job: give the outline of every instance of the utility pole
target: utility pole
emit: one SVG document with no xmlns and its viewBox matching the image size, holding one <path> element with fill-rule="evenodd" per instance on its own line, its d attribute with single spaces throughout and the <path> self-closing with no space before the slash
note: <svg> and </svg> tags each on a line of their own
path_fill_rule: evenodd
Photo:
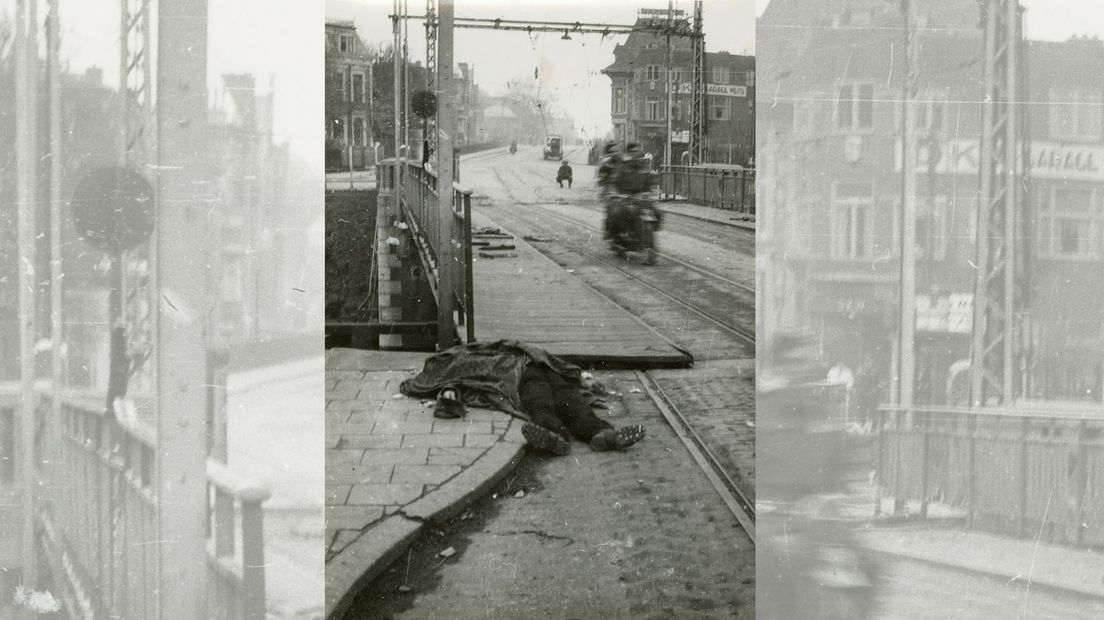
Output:
<svg viewBox="0 0 1104 620">
<path fill-rule="evenodd" d="M 408 53 L 409 31 L 408 29 L 409 21 L 405 19 L 408 14 L 408 0 L 401 0 L 404 19 L 403 27 L 402 58 L 402 88 L 403 110 L 402 118 L 403 136 L 403 143 L 406 148 L 406 155 L 409 160 L 411 153 L 409 136 L 410 118 L 409 68 L 409 57 Z"/>
<path fill-rule="evenodd" d="M 60 428 L 61 408 L 65 379 L 62 353 L 63 349 L 62 294 L 63 269 L 61 251 L 62 208 L 61 181 L 62 168 L 61 163 L 61 105 L 59 0 L 50 0 L 47 28 L 48 46 L 48 81 L 50 96 L 49 108 L 50 162 L 50 227 L 49 234 L 50 256 L 51 362 L 52 391 L 51 407 L 48 419 L 49 431 L 43 434 L 47 437 L 54 437 L 54 429 Z M 43 447 L 52 463 L 59 462 L 61 446 L 51 444 Z"/>
<path fill-rule="evenodd" d="M 208 488 L 206 469 L 207 443 L 204 412 L 207 406 L 207 349 L 217 324 L 211 311 L 217 304 L 211 297 L 217 271 L 207 264 L 216 257 L 197 255 L 197 249 L 208 247 L 216 225 L 209 216 L 208 191 L 202 181 L 207 175 L 207 0 L 175 0 L 158 5 L 157 138 L 156 252 L 157 312 L 155 352 L 160 361 L 155 365 L 157 446 L 156 464 L 157 532 L 150 542 L 158 545 L 159 618 L 197 619 L 210 617 L 208 594 L 208 560 L 205 548 Z"/>
<path fill-rule="evenodd" d="M 400 155 L 400 146 L 402 141 L 401 128 L 401 114 L 402 104 L 401 89 L 402 85 L 401 78 L 401 27 L 400 0 L 393 0 L 394 8 L 393 33 L 394 37 L 393 56 L 393 124 L 394 168 L 394 182 L 393 189 L 395 198 L 396 212 L 402 185 L 402 167 Z"/>
<path fill-rule="evenodd" d="M 666 135 L 664 143 L 664 166 L 669 169 L 671 165 L 672 141 L 672 92 L 672 57 L 670 27 L 671 27 L 673 18 L 673 0 L 669 0 L 668 4 L 667 19 L 668 32 L 665 37 L 666 41 L 666 118 Z"/>
<path fill-rule="evenodd" d="M 20 382 L 21 455 L 20 463 L 23 500 L 22 529 L 22 580 L 24 585 L 36 589 L 38 581 L 38 553 L 35 541 L 36 485 L 36 461 L 35 438 L 37 427 L 34 389 L 35 371 L 35 309 L 36 287 L 35 266 L 37 146 L 37 1 L 16 0 L 16 125 L 19 129 L 16 133 L 18 279 Z M 35 617 L 34 613 L 28 610 L 27 618 Z"/>
<path fill-rule="evenodd" d="M 914 38 L 912 30 L 911 1 L 905 0 L 902 4 L 904 28 L 904 56 L 905 72 L 902 93 L 902 181 L 900 238 L 899 321 L 897 354 L 900 358 L 897 365 L 898 377 L 897 404 L 905 409 L 912 406 L 915 371 L 914 349 L 915 345 L 915 275 L 916 159 L 914 101 L 915 95 Z"/>
<path fill-rule="evenodd" d="M 437 248 L 438 290 L 438 339 L 437 348 L 442 351 L 453 345 L 453 309 L 454 305 L 452 272 L 454 256 L 452 237 L 454 224 L 453 205 L 454 196 L 453 185 L 454 170 L 453 147 L 456 119 L 453 67 L 454 21 L 454 0 L 441 0 L 440 5 L 438 45 L 438 71 L 437 150 L 436 154 L 437 170 L 438 226 L 439 233 Z"/>
</svg>

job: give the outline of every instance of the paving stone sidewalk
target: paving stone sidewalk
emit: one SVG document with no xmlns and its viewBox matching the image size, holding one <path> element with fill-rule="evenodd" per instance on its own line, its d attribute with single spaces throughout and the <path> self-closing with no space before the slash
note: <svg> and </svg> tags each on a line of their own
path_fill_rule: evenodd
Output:
<svg viewBox="0 0 1104 620">
<path fill-rule="evenodd" d="M 734 211 L 714 208 L 680 200 L 672 200 L 670 201 L 663 201 L 659 204 L 662 211 L 672 212 L 710 222 L 735 226 L 755 231 L 755 214 L 747 214 Z"/>
<path fill-rule="evenodd" d="M 918 523 L 907 525 L 869 528 L 860 532 L 860 539 L 872 550 L 924 562 L 997 577 L 1010 582 L 1016 581 L 1104 599 L 1104 557 L 1097 551 L 1075 549 L 1056 545 L 975 531 L 966 531 L 957 526 Z"/>
<path fill-rule="evenodd" d="M 426 523 L 450 518 L 507 474 L 519 462 L 524 443 L 520 430 L 520 421 L 498 411 L 469 409 L 465 419 L 443 420 L 432 418 L 433 401 L 408 398 L 399 394 L 399 383 L 419 372 L 428 353 L 417 353 L 334 349 L 326 354 L 326 616 L 337 617 L 363 585 L 375 578 L 416 538 Z"/>
</svg>

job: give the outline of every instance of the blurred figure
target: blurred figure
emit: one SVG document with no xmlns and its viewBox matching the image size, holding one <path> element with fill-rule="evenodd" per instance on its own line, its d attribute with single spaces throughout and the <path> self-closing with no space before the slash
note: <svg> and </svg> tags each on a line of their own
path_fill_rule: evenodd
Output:
<svg viewBox="0 0 1104 620">
<path fill-rule="evenodd" d="M 840 517 L 830 495 L 843 487 L 846 458 L 843 419 L 834 413 L 831 395 L 844 389 L 842 384 L 833 385 L 824 380 L 828 373 L 817 360 L 815 339 L 808 332 L 792 331 L 778 334 L 768 346 L 768 357 L 757 381 L 756 471 L 757 475 L 757 618 L 797 619 L 801 618 L 852 619 L 870 618 L 874 610 L 878 565 L 854 537 L 848 523 Z"/>
</svg>

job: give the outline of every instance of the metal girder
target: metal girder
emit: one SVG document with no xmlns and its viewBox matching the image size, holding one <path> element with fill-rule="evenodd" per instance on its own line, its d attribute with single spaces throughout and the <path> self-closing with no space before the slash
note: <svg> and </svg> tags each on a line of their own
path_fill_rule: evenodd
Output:
<svg viewBox="0 0 1104 620">
<path fill-rule="evenodd" d="M 700 30 L 695 30 L 684 20 L 674 20 L 670 26 L 665 18 L 649 20 L 644 23 L 631 25 L 529 20 L 516 20 L 477 18 L 459 18 L 455 18 L 454 28 L 502 30 L 507 31 L 587 33 L 608 35 L 640 32 L 664 35 L 701 38 Z M 429 21 L 436 18 L 427 11 L 426 15 L 417 15 L 397 16 L 401 19 L 425 20 Z"/>
<path fill-rule="evenodd" d="M 150 0 L 120 0 L 120 76 L 118 97 L 119 133 L 119 166 L 143 171 L 150 161 L 154 148 L 155 128 L 153 94 Z M 155 288 L 151 266 L 153 251 L 150 240 L 131 250 L 125 251 L 112 259 L 120 262 L 115 272 L 118 278 L 111 305 L 111 324 L 121 323 L 125 330 L 130 362 L 128 384 L 136 391 L 149 392 L 153 391 L 154 330 Z"/>
<path fill-rule="evenodd" d="M 426 0 L 426 7 L 425 21 L 426 39 L 426 91 L 437 93 L 436 81 L 437 67 L 437 38 L 438 34 L 437 17 L 435 5 L 435 0 Z M 426 134 L 424 138 L 430 149 L 436 149 L 436 122 L 434 117 L 425 120 Z"/>
<path fill-rule="evenodd" d="M 705 68 L 704 63 L 705 57 L 703 29 L 703 15 L 702 0 L 695 0 L 694 7 L 693 29 L 694 35 L 691 42 L 693 67 L 691 85 L 690 133 L 689 138 L 690 165 L 703 163 L 705 156 L 704 140 L 705 130 L 705 116 L 704 76 Z"/>
<path fill-rule="evenodd" d="M 973 335 L 971 350 L 971 405 L 984 407 L 993 397 L 1002 404 L 1008 404 L 1022 392 L 1024 381 L 1019 371 L 1024 363 L 1026 351 L 1023 320 L 1027 304 L 1028 283 L 1026 227 L 1027 173 L 1024 151 L 1027 146 L 1025 116 L 1021 109 L 1024 94 L 1023 63 L 1022 8 L 1017 0 L 987 0 L 983 6 L 983 21 L 985 32 L 983 113 L 980 158 L 981 180 L 978 220 Z"/>
</svg>

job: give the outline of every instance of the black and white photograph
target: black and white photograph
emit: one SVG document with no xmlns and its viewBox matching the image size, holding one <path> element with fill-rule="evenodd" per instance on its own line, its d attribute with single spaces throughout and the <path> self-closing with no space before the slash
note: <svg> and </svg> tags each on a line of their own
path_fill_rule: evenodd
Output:
<svg viewBox="0 0 1104 620">
<path fill-rule="evenodd" d="M 755 15 L 752 1 L 406 2 L 330 0 L 326 3 L 325 113 L 326 317 L 326 611 L 328 618 L 753 618 L 755 614 Z"/>
<path fill-rule="evenodd" d="M 1104 143 L 1104 4 L 1083 0 L 764 0 L 757 3 L 759 216 L 757 235 L 757 333 L 761 346 L 757 370 L 759 543 L 757 547 L 757 618 L 1096 618 L 1104 616 L 1104 583 L 1099 553 L 1104 541 L 1104 500 L 1101 495 L 1104 364 L 1104 210 L 1101 165 Z"/>
<path fill-rule="evenodd" d="M 284 0 L 1 0 L 0 5 L 0 618 L 255 619 L 313 619 L 324 615 L 324 423 L 322 140 L 312 119 L 322 114 L 322 98 L 302 95 L 321 88 L 322 36 L 301 26 L 323 21 L 321 8 Z"/>
</svg>

